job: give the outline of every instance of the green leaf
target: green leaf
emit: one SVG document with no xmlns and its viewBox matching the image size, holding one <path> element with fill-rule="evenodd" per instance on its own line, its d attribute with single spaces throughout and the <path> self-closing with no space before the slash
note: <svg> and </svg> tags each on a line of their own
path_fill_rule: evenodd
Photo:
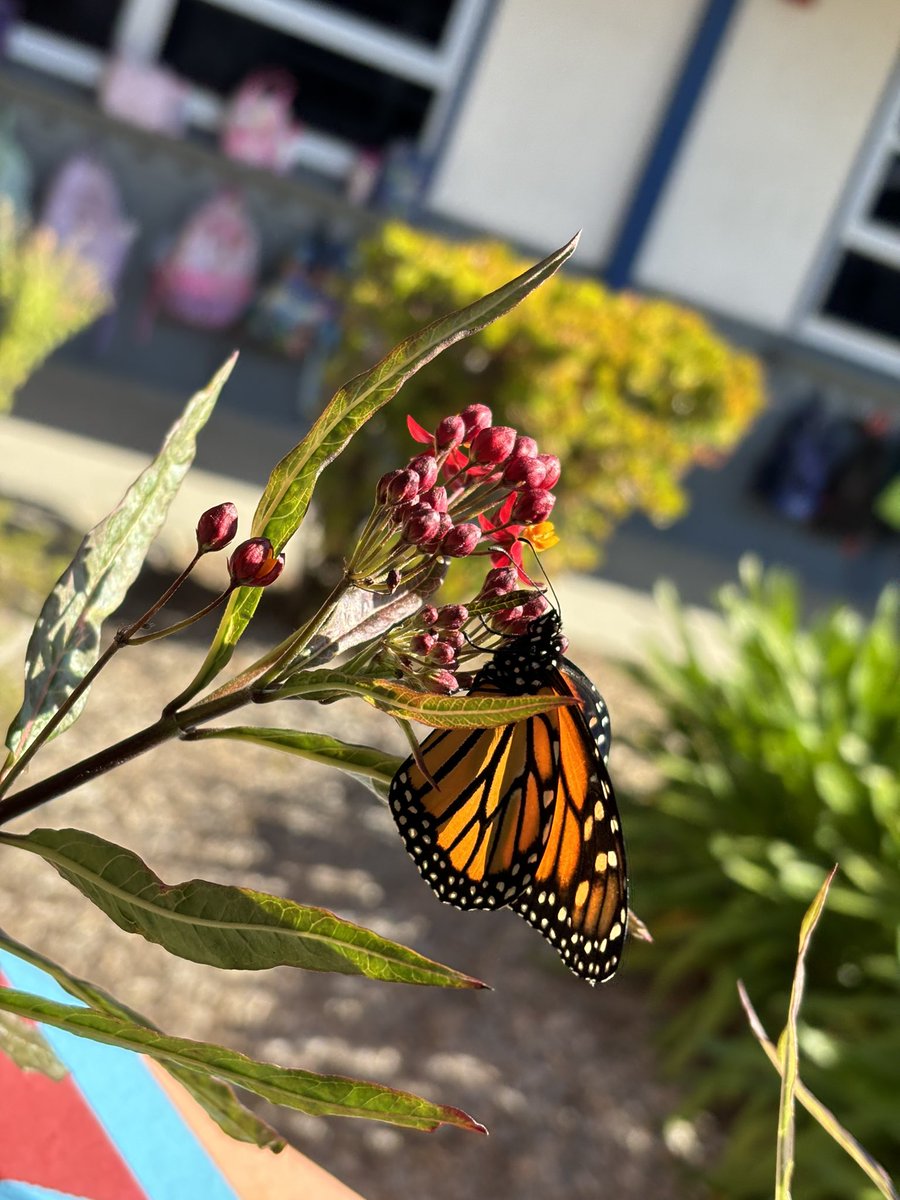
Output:
<svg viewBox="0 0 900 1200">
<path fill-rule="evenodd" d="M 196 436 L 209 418 L 221 389 L 230 374 L 237 356 L 233 354 L 205 388 L 194 396 L 168 434 L 155 459 L 129 489 L 117 507 L 86 535 L 75 556 L 49 595 L 38 618 L 26 652 L 25 698 L 7 733 L 6 744 L 10 752 L 7 765 L 18 759 L 97 660 L 102 622 L 118 608 L 141 567 L 149 547 L 164 522 L 169 507 L 195 456 Z M 60 733 L 76 719 L 84 705 L 86 694 L 63 719 L 55 733 Z"/>
<path fill-rule="evenodd" d="M 0 1012 L 0 1051 L 13 1061 L 21 1070 L 40 1073 L 56 1081 L 63 1079 L 67 1074 L 67 1068 L 57 1057 L 37 1027 L 21 1017 L 11 1013 Z"/>
<path fill-rule="evenodd" d="M 278 1133 L 244 1106 L 228 1085 L 203 1072 L 174 1063 L 162 1063 L 166 1070 L 181 1084 L 228 1135 L 237 1140 L 248 1142 L 278 1153 L 286 1144 Z M 0 947 L 43 971 L 56 981 L 65 991 L 91 1008 L 159 1032 L 158 1028 L 144 1016 L 123 1004 L 99 987 L 70 974 L 57 964 L 11 938 L 0 929 Z M 7 1020 L 20 1021 L 11 1014 L 2 1014 Z"/>
<path fill-rule="evenodd" d="M 252 534 L 267 536 L 279 552 L 304 520 L 319 473 L 340 454 L 361 426 L 395 396 L 404 383 L 444 349 L 482 329 L 511 310 L 533 290 L 554 274 L 575 250 L 579 236 L 503 286 L 479 300 L 440 319 L 403 341 L 375 366 L 352 379 L 337 392 L 304 439 L 274 467 L 253 519 Z M 240 588 L 231 597 L 203 666 L 183 696 L 184 701 L 197 694 L 228 662 L 260 599 L 260 588 Z"/>
<path fill-rule="evenodd" d="M 403 760 L 399 757 L 362 745 L 347 743 L 327 735 L 282 728 L 251 727 L 226 727 L 196 730 L 187 735 L 187 740 L 202 740 L 225 738 L 246 741 L 287 752 L 307 759 L 343 770 L 353 775 L 367 777 L 389 785 Z"/>
<path fill-rule="evenodd" d="M 65 1030 L 70 1033 L 147 1055 L 168 1066 L 172 1064 L 219 1077 L 275 1103 L 313 1115 L 364 1117 L 429 1132 L 444 1123 L 480 1133 L 486 1130 L 461 1110 L 432 1103 L 417 1096 L 372 1083 L 331 1075 L 321 1075 L 298 1069 L 289 1069 L 258 1061 L 218 1045 L 164 1035 L 158 1031 L 112 1015 L 87 1008 L 64 1005 L 26 993 L 0 987 L 0 1009 Z"/>
<path fill-rule="evenodd" d="M 547 712 L 573 702 L 569 698 L 544 694 L 472 696 L 466 695 L 449 696 L 419 691 L 392 680 L 361 678 L 343 674 L 339 671 L 318 670 L 294 674 L 289 683 L 266 692 L 266 700 L 297 698 L 316 699 L 320 694 L 358 696 L 393 717 L 415 720 L 436 728 L 488 728 L 505 725 Z"/>
<path fill-rule="evenodd" d="M 881 1165 L 875 1161 L 840 1123 L 834 1114 L 812 1094 L 803 1082 L 798 1079 L 795 1089 L 796 1098 L 830 1136 L 859 1166 L 886 1200 L 898 1200 L 898 1194 L 889 1175 Z M 753 1032 L 776 1071 L 782 1075 L 782 1064 L 778 1049 L 771 1041 L 750 999 L 741 980 L 737 985 L 741 1002 Z"/>
<path fill-rule="evenodd" d="M 174 886 L 163 883 L 135 853 L 81 830 L 37 829 L 25 836 L 0 833 L 0 842 L 39 855 L 122 928 L 157 943 L 180 957 L 222 968 L 256 970 L 285 965 L 306 969 L 363 975 L 384 981 L 454 987 L 482 987 L 486 985 L 323 910 L 250 890 L 195 879 Z"/>
</svg>

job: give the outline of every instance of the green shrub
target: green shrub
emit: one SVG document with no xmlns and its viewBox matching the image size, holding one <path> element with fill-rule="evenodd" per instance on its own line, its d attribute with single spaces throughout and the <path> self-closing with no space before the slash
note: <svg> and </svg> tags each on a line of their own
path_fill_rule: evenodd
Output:
<svg viewBox="0 0 900 1200">
<path fill-rule="evenodd" d="M 11 204 L 0 196 L 0 413 L 11 409 L 16 392 L 48 356 L 61 344 L 85 328 L 109 307 L 111 301 L 93 265 L 68 247 L 61 246 L 52 230 L 38 227 L 29 231 L 17 224 Z"/>
<path fill-rule="evenodd" d="M 663 1034 L 667 1065 L 694 1086 L 689 1104 L 696 1110 L 711 1106 L 728 1117 L 729 1138 L 716 1172 L 728 1197 L 771 1196 L 773 1120 L 778 1085 L 742 1020 L 734 983 L 741 977 L 773 1038 L 780 1032 L 792 975 L 796 927 L 828 868 L 841 865 L 829 899 L 829 915 L 809 953 L 807 995 L 800 1028 L 801 1069 L 806 1084 L 889 1171 L 897 1172 L 896 1110 L 900 1056 L 898 937 L 900 927 L 900 653 L 898 589 L 887 588 L 870 623 L 843 607 L 805 628 L 795 586 L 787 575 L 744 561 L 741 587 L 727 587 L 720 596 L 730 663 L 714 673 L 701 660 L 682 623 L 683 660 L 658 653 L 634 672 L 662 708 L 663 720 L 634 739 L 658 767 L 657 780 L 627 816 L 636 907 L 656 936 L 657 993 L 678 998 L 678 1013 Z M 810 1120 L 799 1120 L 798 1157 L 805 1197 L 836 1198 L 871 1196 L 853 1165 Z"/>
<path fill-rule="evenodd" d="M 495 424 L 526 425 L 543 450 L 559 455 L 565 465 L 554 518 L 567 531 L 555 562 L 586 569 L 597 563 L 601 545 L 619 521 L 634 511 L 643 511 L 656 522 L 669 522 L 684 510 L 687 498 L 677 482 L 691 465 L 732 449 L 764 403 L 758 366 L 751 357 L 733 352 L 698 315 L 666 302 L 609 292 L 596 280 L 558 275 L 502 320 L 445 353 L 406 385 L 405 405 L 387 409 L 353 442 L 344 474 L 324 477 L 321 508 L 331 551 L 345 544 L 350 516 L 365 505 L 352 491 L 414 451 L 406 433 L 404 413 L 409 410 L 429 429 L 446 413 L 480 401 L 492 408 Z M 526 266 L 497 242 L 458 244 L 397 224 L 388 224 L 363 245 L 345 300 L 345 332 L 329 372 L 335 385 L 349 378 L 418 326 L 474 300 Z"/>
</svg>

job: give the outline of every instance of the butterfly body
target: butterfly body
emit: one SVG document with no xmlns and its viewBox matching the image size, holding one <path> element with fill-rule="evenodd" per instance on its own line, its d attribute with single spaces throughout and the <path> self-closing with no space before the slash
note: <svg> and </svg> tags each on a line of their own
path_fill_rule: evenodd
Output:
<svg viewBox="0 0 900 1200">
<path fill-rule="evenodd" d="M 603 699 L 579 668 L 565 659 L 558 615 L 552 611 L 534 623 L 530 631 L 498 650 L 476 677 L 469 695 L 545 694 L 565 698 L 570 703 L 510 725 L 488 729 L 436 730 L 421 743 L 418 756 L 428 775 L 411 756 L 394 776 L 388 800 L 403 841 L 424 878 L 441 901 L 466 909 L 492 909 L 509 906 L 533 926 L 552 944 L 568 967 L 592 983 L 610 978 L 618 965 L 627 927 L 627 883 L 624 848 L 615 800 L 606 765 L 610 743 L 609 716 Z"/>
</svg>

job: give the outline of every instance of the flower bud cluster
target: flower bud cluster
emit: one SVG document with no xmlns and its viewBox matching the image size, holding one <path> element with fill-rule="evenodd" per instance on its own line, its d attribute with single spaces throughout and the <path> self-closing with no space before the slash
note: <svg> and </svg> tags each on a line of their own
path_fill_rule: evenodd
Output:
<svg viewBox="0 0 900 1200">
<path fill-rule="evenodd" d="M 489 570 L 483 588 L 469 604 L 424 605 L 417 613 L 388 634 L 382 648 L 382 665 L 396 672 L 423 690 L 452 693 L 469 684 L 471 672 L 466 668 L 471 661 L 495 650 L 510 638 L 526 632 L 532 623 L 549 610 L 549 604 L 540 592 L 533 590 L 521 591 L 516 568 L 506 567 Z M 509 607 L 498 607 L 498 601 L 509 597 Z"/>
<path fill-rule="evenodd" d="M 477 553 L 490 554 L 495 563 L 511 563 L 522 569 L 521 540 L 529 540 L 536 549 L 545 549 L 555 541 L 548 519 L 555 502 L 553 488 L 561 474 L 557 456 L 539 453 L 537 442 L 508 426 L 494 425 L 489 407 L 477 403 L 442 419 L 432 434 L 408 417 L 409 432 L 424 448 L 404 466 L 382 475 L 376 487 L 376 504 L 348 566 L 348 578 L 357 586 L 388 593 L 405 584 L 411 588 L 423 574 L 426 560 L 465 558 Z"/>
</svg>

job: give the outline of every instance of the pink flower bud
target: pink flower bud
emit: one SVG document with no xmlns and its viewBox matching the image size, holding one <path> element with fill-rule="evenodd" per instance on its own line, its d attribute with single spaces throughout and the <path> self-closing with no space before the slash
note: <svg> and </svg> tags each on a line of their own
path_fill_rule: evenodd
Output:
<svg viewBox="0 0 900 1200">
<path fill-rule="evenodd" d="M 515 430 L 509 427 L 497 426 L 490 426 L 479 431 L 472 440 L 471 449 L 473 459 L 479 464 L 492 464 L 504 462 L 512 452 L 517 436 Z"/>
<path fill-rule="evenodd" d="M 520 436 L 516 438 L 512 454 L 514 457 L 533 458 L 537 456 L 538 452 L 538 444 L 534 439 L 526 436 Z"/>
<path fill-rule="evenodd" d="M 501 610 L 494 613 L 491 619 L 491 623 L 493 627 L 504 632 L 517 635 L 525 631 L 529 623 L 523 616 L 523 606 L 516 606 L 510 609 Z"/>
<path fill-rule="evenodd" d="M 425 627 L 431 627 L 437 622 L 438 616 L 438 609 L 433 605 L 427 603 L 420 611 L 418 615 L 418 619 L 421 625 Z"/>
<path fill-rule="evenodd" d="M 413 653 L 420 655 L 426 655 L 432 650 L 437 640 L 434 634 L 426 633 L 414 636 L 411 640 L 410 647 Z"/>
<path fill-rule="evenodd" d="M 440 521 L 440 515 L 428 506 L 422 505 L 416 505 L 416 511 L 406 519 L 403 525 L 403 538 L 410 544 L 417 545 L 434 540 L 439 531 Z"/>
<path fill-rule="evenodd" d="M 393 504 L 409 501 L 417 497 L 420 489 L 420 482 L 419 475 L 414 470 L 407 469 L 390 472 L 379 481 L 379 491 L 384 483 L 384 495 L 386 503 Z"/>
<path fill-rule="evenodd" d="M 429 454 L 420 454 L 411 459 L 407 465 L 407 469 L 414 471 L 419 477 L 419 486 L 421 492 L 433 487 L 437 479 L 438 471 L 438 464 L 436 458 Z"/>
<path fill-rule="evenodd" d="M 435 444 L 438 450 L 450 450 L 460 445 L 465 437 L 465 427 L 462 417 L 458 415 L 444 417 L 439 423 L 435 432 Z"/>
<path fill-rule="evenodd" d="M 220 550 L 232 541 L 237 532 L 238 518 L 236 506 L 231 502 L 226 502 L 209 509 L 200 516 L 196 531 L 198 552 L 205 553 Z"/>
<path fill-rule="evenodd" d="M 456 652 L 454 647 L 446 640 L 439 640 L 432 647 L 429 654 L 429 658 L 440 665 L 448 666 L 454 662 L 456 658 Z"/>
<path fill-rule="evenodd" d="M 237 547 L 228 561 L 229 572 L 232 581 L 235 585 L 264 587 L 275 581 L 282 572 L 284 565 L 284 554 L 275 555 L 270 540 L 264 536 L 246 540 Z"/>
<path fill-rule="evenodd" d="M 550 605 L 546 598 L 542 595 L 537 595 L 526 601 L 522 606 L 522 617 L 529 623 L 533 622 L 546 614 L 550 609 Z"/>
<path fill-rule="evenodd" d="M 465 440 L 470 441 L 481 430 L 491 425 L 492 415 L 490 408 L 482 404 L 473 404 L 464 409 L 461 415 L 465 428 Z"/>
<path fill-rule="evenodd" d="M 455 629 L 451 629 L 443 633 L 441 640 L 453 647 L 456 652 L 460 650 L 466 645 L 466 639 L 461 630 Z"/>
<path fill-rule="evenodd" d="M 436 614 L 436 623 L 441 629 L 452 630 L 459 629 L 468 620 L 469 612 L 465 605 L 459 604 L 449 604 L 441 607 Z"/>
<path fill-rule="evenodd" d="M 439 513 L 439 524 L 437 532 L 434 538 L 435 541 L 442 541 L 447 534 L 454 528 L 452 518 L 446 513 Z"/>
<path fill-rule="evenodd" d="M 450 557 L 466 557 L 473 552 L 481 538 L 481 531 L 477 525 L 470 523 L 463 523 L 453 527 L 444 537 L 441 543 L 441 552 Z"/>
<path fill-rule="evenodd" d="M 537 458 L 515 455 L 506 462 L 503 472 L 502 478 L 506 482 L 531 488 L 539 488 L 543 483 L 546 476 L 546 467 Z"/>
<path fill-rule="evenodd" d="M 546 473 L 542 486 L 549 489 L 554 487 L 560 478 L 561 470 L 561 464 L 559 459 L 556 455 L 550 454 L 541 454 L 537 456 L 537 461 L 541 462 L 546 468 Z"/>
<path fill-rule="evenodd" d="M 511 519 L 513 523 L 522 524 L 531 524 L 541 522 L 548 517 L 554 506 L 556 498 L 553 493 L 544 488 L 528 489 L 519 492 L 511 513 Z"/>
<path fill-rule="evenodd" d="M 435 485 L 420 494 L 420 500 L 429 504 L 439 513 L 443 513 L 447 512 L 448 506 L 448 500 L 446 488 L 441 485 Z"/>
<path fill-rule="evenodd" d="M 518 575 L 515 567 L 496 567 L 487 572 L 481 594 L 483 597 L 489 588 L 494 594 L 501 594 L 509 592 L 515 589 L 518 583 Z"/>
<path fill-rule="evenodd" d="M 442 693 L 451 694 L 459 690 L 459 684 L 456 676 L 444 668 L 442 668 L 429 672 L 425 678 L 430 690 Z"/>
</svg>

